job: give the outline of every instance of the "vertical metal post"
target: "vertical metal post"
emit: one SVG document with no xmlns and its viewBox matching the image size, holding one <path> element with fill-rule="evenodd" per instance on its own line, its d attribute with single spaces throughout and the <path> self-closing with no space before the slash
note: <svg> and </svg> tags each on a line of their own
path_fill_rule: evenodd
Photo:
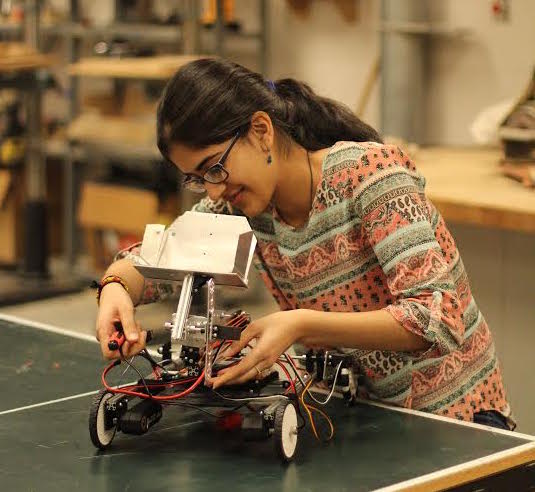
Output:
<svg viewBox="0 0 535 492">
<path fill-rule="evenodd" d="M 187 13 L 182 28 L 181 43 L 182 41 L 182 52 L 185 54 L 196 54 L 200 52 L 200 48 L 201 42 L 199 25 L 200 9 L 200 3 L 196 0 L 189 0 L 186 4 Z"/>
<path fill-rule="evenodd" d="M 225 26 L 224 21 L 224 17 L 223 0 L 216 0 L 216 7 L 217 5 L 216 14 L 216 18 L 215 29 L 216 41 L 215 52 L 219 57 L 224 57 L 225 53 L 224 46 L 224 32 Z"/>
<path fill-rule="evenodd" d="M 260 59 L 260 71 L 266 78 L 268 74 L 268 65 L 269 61 L 268 57 L 269 53 L 269 30 L 270 26 L 269 17 L 268 4 L 267 0 L 260 0 L 260 37 L 259 41 L 260 45 L 259 49 Z"/>
<path fill-rule="evenodd" d="M 68 144 L 64 164 L 64 234 L 63 238 L 64 248 L 64 253 L 68 267 L 74 266 L 77 254 L 76 225 L 75 213 L 77 188 L 76 183 L 76 172 L 73 148 L 71 144 Z M 71 76 L 69 86 L 68 120 L 72 123 L 78 112 L 78 100 L 79 84 L 77 76 Z M 80 40 L 71 34 L 67 41 L 67 56 L 69 63 L 74 63 L 78 58 Z M 79 6 L 77 0 L 70 0 L 71 21 L 77 23 L 79 20 Z"/>
<path fill-rule="evenodd" d="M 215 283 L 212 277 L 207 282 L 207 314 L 206 337 L 205 373 L 205 381 L 210 381 L 212 374 L 212 365 L 213 351 L 212 347 L 213 343 L 214 326 L 213 325 L 215 309 Z"/>
<path fill-rule="evenodd" d="M 27 192 L 25 208 L 24 269 L 25 273 L 45 278 L 48 274 L 48 267 L 47 263 L 48 251 L 46 205 L 46 167 L 42 149 L 41 132 L 41 91 L 36 71 L 33 87 L 25 94 L 26 104 L 27 148 L 25 166 L 26 186 Z M 37 51 L 39 50 L 39 0 L 25 0 L 25 41 L 29 46 Z"/>
<path fill-rule="evenodd" d="M 194 274 L 187 274 L 183 280 L 180 296 L 173 324 L 171 335 L 171 340 L 173 341 L 182 340 L 184 333 L 184 329 L 190 309 L 192 296 L 192 292 L 194 280 Z"/>
<path fill-rule="evenodd" d="M 423 138 L 424 116 L 423 108 L 425 84 L 425 44 L 424 39 L 421 35 L 405 32 L 395 28 L 396 23 L 424 22 L 428 20 L 426 0 L 382 0 L 382 21 L 395 27 L 383 29 L 381 43 L 381 118 L 382 134 L 399 137 L 412 142 L 422 143 Z"/>
</svg>

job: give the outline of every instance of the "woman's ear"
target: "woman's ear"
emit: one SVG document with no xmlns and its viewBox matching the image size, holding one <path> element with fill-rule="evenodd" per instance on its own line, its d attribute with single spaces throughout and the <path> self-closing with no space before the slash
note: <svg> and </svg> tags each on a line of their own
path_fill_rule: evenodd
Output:
<svg viewBox="0 0 535 492">
<path fill-rule="evenodd" d="M 251 124 L 249 132 L 249 137 L 260 146 L 263 152 L 268 152 L 273 148 L 274 130 L 271 119 L 267 113 L 263 111 L 256 111 L 251 118 Z"/>
</svg>

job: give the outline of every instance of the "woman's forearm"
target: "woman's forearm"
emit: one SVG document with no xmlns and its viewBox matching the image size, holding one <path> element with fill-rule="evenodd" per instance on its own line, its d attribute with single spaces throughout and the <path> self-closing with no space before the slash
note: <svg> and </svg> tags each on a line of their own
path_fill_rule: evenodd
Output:
<svg viewBox="0 0 535 492">
<path fill-rule="evenodd" d="M 373 350 L 408 351 L 423 350 L 429 348 L 430 343 L 421 337 L 405 329 L 386 310 L 353 313 L 328 312 L 309 310 L 303 310 L 303 318 L 298 331 L 299 341 L 305 345 L 314 346 L 359 348 Z"/>
</svg>

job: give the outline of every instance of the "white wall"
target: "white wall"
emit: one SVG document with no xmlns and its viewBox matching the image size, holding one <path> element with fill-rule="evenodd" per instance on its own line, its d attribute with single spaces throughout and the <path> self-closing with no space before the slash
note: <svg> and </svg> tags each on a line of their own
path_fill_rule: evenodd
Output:
<svg viewBox="0 0 535 492">
<path fill-rule="evenodd" d="M 491 14 L 491 2 L 487 0 L 448 0 L 428 3 L 433 6 L 431 14 L 433 18 L 452 26 L 469 28 L 473 33 L 466 41 L 434 40 L 431 49 L 427 109 L 428 139 L 429 143 L 458 144 L 468 144 L 472 141 L 467 130 L 476 113 L 487 106 L 508 98 L 518 98 L 529 82 L 535 63 L 535 0 L 511 0 L 510 21 L 503 23 L 495 20 Z"/>
<path fill-rule="evenodd" d="M 429 39 L 429 64 L 426 112 L 427 142 L 438 144 L 464 145 L 472 142 L 468 128 L 476 114 L 487 106 L 505 99 L 518 97 L 528 83 L 535 61 L 535 0 L 511 0 L 510 20 L 504 23 L 497 21 L 491 14 L 491 2 L 487 0 L 429 0 L 429 10 L 432 21 L 455 28 L 469 28 L 473 34 L 462 40 L 435 36 Z M 271 61 L 269 74 L 274 78 L 289 75 L 306 80 L 319 92 L 342 101 L 354 109 L 366 77 L 379 51 L 379 32 L 380 0 L 355 0 L 360 10 L 360 19 L 352 24 L 345 21 L 333 2 L 326 0 L 312 0 L 310 16 L 303 20 L 293 13 L 285 0 L 270 0 L 271 21 L 270 40 Z M 379 100 L 376 86 L 363 119 L 374 126 L 379 126 Z"/>
<path fill-rule="evenodd" d="M 332 2 L 324 0 L 312 1 L 310 15 L 304 19 L 296 16 L 290 8 L 285 0 L 272 0 L 270 4 L 271 8 L 271 25 L 270 40 L 271 62 L 270 75 L 274 78 L 289 76 L 305 80 L 319 93 L 341 101 L 355 109 L 366 79 L 379 52 L 379 37 L 377 33 L 379 17 L 379 2 L 371 0 L 360 0 L 360 20 L 353 23 L 344 20 L 340 12 Z M 371 125 L 377 127 L 379 123 L 378 85 L 376 85 L 371 96 L 368 108 L 363 117 Z"/>
</svg>

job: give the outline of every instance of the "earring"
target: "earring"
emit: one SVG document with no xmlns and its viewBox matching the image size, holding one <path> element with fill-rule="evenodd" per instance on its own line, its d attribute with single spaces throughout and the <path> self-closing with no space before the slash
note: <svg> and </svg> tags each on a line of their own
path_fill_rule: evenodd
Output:
<svg viewBox="0 0 535 492">
<path fill-rule="evenodd" d="M 267 164 L 270 165 L 272 162 L 272 158 L 271 154 L 268 154 L 267 160 Z"/>
</svg>

